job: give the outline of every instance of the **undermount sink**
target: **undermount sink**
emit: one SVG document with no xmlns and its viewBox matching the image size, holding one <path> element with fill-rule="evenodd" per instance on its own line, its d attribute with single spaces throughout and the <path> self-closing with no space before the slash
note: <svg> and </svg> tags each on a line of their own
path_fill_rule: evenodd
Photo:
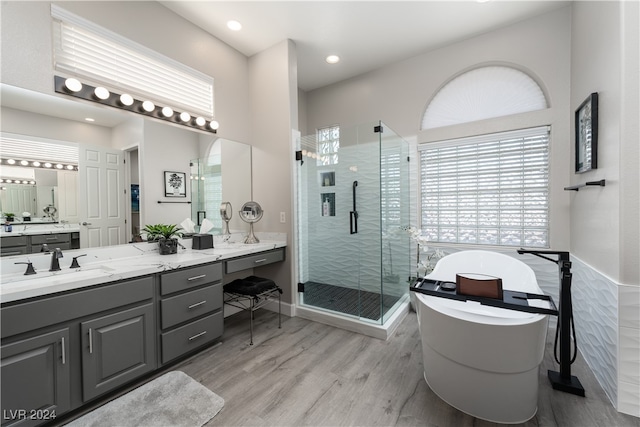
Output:
<svg viewBox="0 0 640 427">
<path fill-rule="evenodd" d="M 82 267 L 78 269 L 63 268 L 59 271 L 51 271 L 36 269 L 36 274 L 26 275 L 22 272 L 18 273 L 2 274 L 2 284 L 3 286 L 8 284 L 27 281 L 32 281 L 45 279 L 50 280 L 55 280 L 64 277 L 66 281 L 67 279 L 78 280 L 82 280 L 88 278 L 96 277 L 110 273 L 111 268 L 97 264 L 96 266 Z"/>
</svg>

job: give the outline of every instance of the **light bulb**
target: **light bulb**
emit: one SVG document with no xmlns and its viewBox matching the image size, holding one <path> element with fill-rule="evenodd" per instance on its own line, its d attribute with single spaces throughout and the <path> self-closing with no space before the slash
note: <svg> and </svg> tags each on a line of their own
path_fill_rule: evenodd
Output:
<svg viewBox="0 0 640 427">
<path fill-rule="evenodd" d="M 47 162 L 43 165 L 47 168 L 51 168 L 52 166 L 52 164 L 48 162 Z"/>
<path fill-rule="evenodd" d="M 7 163 L 12 165 L 16 163 L 17 162 L 13 159 L 9 159 L 8 158 Z"/>
<path fill-rule="evenodd" d="M 206 120 L 202 117 L 197 117 L 195 121 L 198 126 L 204 126 L 206 124 Z"/>
<path fill-rule="evenodd" d="M 219 123 L 217 121 L 213 120 L 209 123 L 209 125 L 210 129 L 215 130 L 217 130 L 219 127 Z"/>
<path fill-rule="evenodd" d="M 142 109 L 147 112 L 152 112 L 155 110 L 155 106 L 153 102 L 149 101 L 144 101 L 142 104 Z"/>
<path fill-rule="evenodd" d="M 74 78 L 67 78 L 65 81 L 65 86 L 68 91 L 74 92 L 78 92 L 82 89 L 82 85 L 80 81 Z"/>
<path fill-rule="evenodd" d="M 162 114 L 163 116 L 168 118 L 173 116 L 174 112 L 172 108 L 168 107 L 163 107 L 162 110 Z"/>
<path fill-rule="evenodd" d="M 26 166 L 28 165 L 28 161 L 24 160 L 21 160 L 20 163 L 22 166 Z"/>
<path fill-rule="evenodd" d="M 38 161 L 35 161 L 31 164 L 35 167 L 40 167 L 41 165 L 42 164 Z"/>
<path fill-rule="evenodd" d="M 66 168 L 68 170 L 73 170 L 74 168 L 74 166 L 72 165 L 67 165 Z"/>
<path fill-rule="evenodd" d="M 125 106 L 130 106 L 132 105 L 134 101 L 132 96 L 128 94 L 122 94 L 120 97 L 120 103 Z"/>
<path fill-rule="evenodd" d="M 96 87 L 94 90 L 94 96 L 99 99 L 101 100 L 105 100 L 109 98 L 110 94 L 110 93 L 106 88 L 102 87 Z"/>
<path fill-rule="evenodd" d="M 181 112 L 179 116 L 181 121 L 184 122 L 188 122 L 191 120 L 191 116 L 190 114 L 186 112 Z"/>
<path fill-rule="evenodd" d="M 56 164 L 55 168 L 56 167 L 58 169 L 63 169 L 64 166 L 61 164 Z"/>
</svg>

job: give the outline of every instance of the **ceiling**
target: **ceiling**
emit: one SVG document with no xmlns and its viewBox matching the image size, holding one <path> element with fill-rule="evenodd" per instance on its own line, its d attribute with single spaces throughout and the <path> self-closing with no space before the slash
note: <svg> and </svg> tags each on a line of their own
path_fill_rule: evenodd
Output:
<svg viewBox="0 0 640 427">
<path fill-rule="evenodd" d="M 287 39 L 295 41 L 298 64 L 298 86 L 305 91 L 316 89 L 384 66 L 441 47 L 568 5 L 569 1 L 555 1 L 497 0 L 480 2 L 472 0 L 426 1 L 179 1 L 160 1 L 163 5 L 249 57 Z M 228 29 L 225 23 L 233 19 L 240 22 L 244 28 L 236 33 Z M 338 64 L 328 65 L 324 60 L 329 53 L 338 55 L 342 58 Z"/>
<path fill-rule="evenodd" d="M 568 5 L 568 1 L 493 0 L 483 3 L 459 0 L 441 1 L 240 1 L 176 1 L 160 1 L 165 6 L 197 25 L 247 56 L 251 56 L 289 38 L 296 43 L 298 63 L 298 84 L 301 89 L 310 91 L 452 43 Z M 0 84 L 0 97 L 3 106 L 74 120 L 83 121 L 85 117 L 93 117 L 98 125 L 112 127 L 131 117 L 118 110 L 92 103 L 45 95 L 35 92 Z M 230 32 L 225 23 L 230 19 L 238 20 L 244 26 L 240 32 Z M 329 54 L 338 54 L 342 59 L 339 64 L 329 65 L 323 59 Z"/>
</svg>

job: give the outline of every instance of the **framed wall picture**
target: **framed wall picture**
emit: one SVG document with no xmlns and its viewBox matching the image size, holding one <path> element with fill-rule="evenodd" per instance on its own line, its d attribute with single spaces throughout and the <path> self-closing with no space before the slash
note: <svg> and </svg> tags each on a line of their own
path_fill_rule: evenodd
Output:
<svg viewBox="0 0 640 427">
<path fill-rule="evenodd" d="M 164 171 L 164 175 L 165 197 L 186 197 L 186 174 L 181 172 Z"/>
<path fill-rule="evenodd" d="M 578 108 L 575 113 L 575 173 L 583 173 L 597 168 L 598 117 L 598 93 L 592 93 Z"/>
</svg>

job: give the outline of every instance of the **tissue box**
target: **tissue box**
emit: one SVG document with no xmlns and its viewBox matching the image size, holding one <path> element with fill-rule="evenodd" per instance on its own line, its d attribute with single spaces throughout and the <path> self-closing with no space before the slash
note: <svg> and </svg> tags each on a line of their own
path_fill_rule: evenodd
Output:
<svg viewBox="0 0 640 427">
<path fill-rule="evenodd" d="M 209 249 L 213 248 L 213 236 L 209 234 L 194 234 L 192 238 L 192 249 L 199 250 L 205 249 Z"/>
</svg>

